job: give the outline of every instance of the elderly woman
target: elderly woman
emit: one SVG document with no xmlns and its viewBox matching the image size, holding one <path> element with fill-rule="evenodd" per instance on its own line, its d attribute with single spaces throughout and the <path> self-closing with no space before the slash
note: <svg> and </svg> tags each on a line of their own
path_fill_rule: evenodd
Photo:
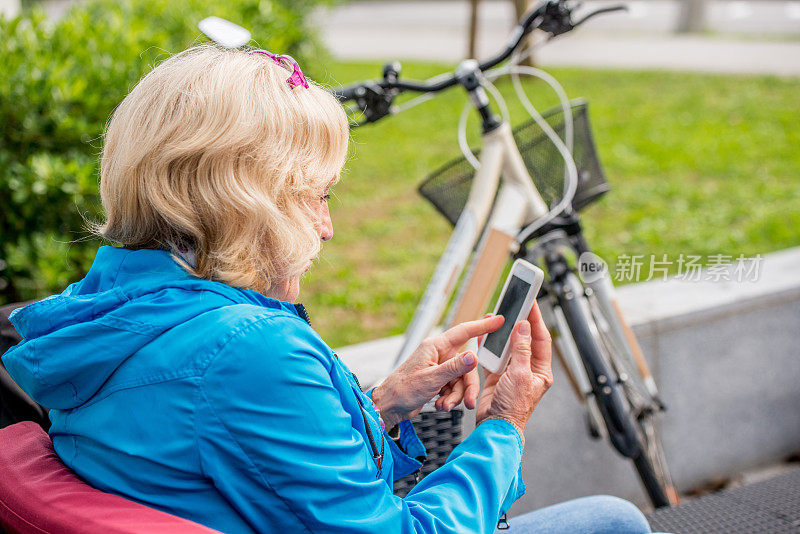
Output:
<svg viewBox="0 0 800 534">
<path fill-rule="evenodd" d="M 498 329 L 504 320 L 499 315 L 463 324 L 425 341 L 406 363 L 372 391 L 364 394 L 352 374 L 309 324 L 301 307 L 295 305 L 300 279 L 333 231 L 327 201 L 346 158 L 349 128 L 342 108 L 327 92 L 306 80 L 292 59 L 258 51 L 228 51 L 202 45 L 168 59 L 143 78 L 115 111 L 107 129 L 101 167 L 101 196 L 107 219 L 97 232 L 122 247 L 101 247 L 87 276 L 61 293 L 18 311 L 12 319 L 25 340 L 2 358 L 11 374 L 38 402 L 52 408 L 50 433 L 59 458 L 92 485 L 224 532 L 492 532 L 499 518 L 524 491 L 520 472 L 524 426 L 551 381 L 549 336 L 537 310 L 513 330 L 514 357 L 503 375 L 488 375 L 481 398 L 474 354 L 457 352 L 469 339 Z M 438 393 L 437 407 L 447 411 L 460 402 L 477 410 L 477 427 L 438 470 L 424 479 L 403 500 L 392 493 L 392 480 L 416 471 L 425 452 L 408 419 Z M 513 523 L 518 531 L 648 532 L 646 521 L 630 503 L 608 497 L 584 499 L 530 514 Z"/>
</svg>

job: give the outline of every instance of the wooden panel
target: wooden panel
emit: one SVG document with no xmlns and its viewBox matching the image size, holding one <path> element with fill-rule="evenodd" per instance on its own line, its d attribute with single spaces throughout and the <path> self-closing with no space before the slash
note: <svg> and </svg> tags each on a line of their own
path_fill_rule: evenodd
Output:
<svg viewBox="0 0 800 534">
<path fill-rule="evenodd" d="M 509 258 L 510 246 L 513 240 L 513 236 L 496 229 L 490 229 L 482 249 L 478 251 L 479 257 L 471 279 L 457 310 L 453 318 L 453 325 L 480 318 L 484 312 L 494 291 L 501 273 Z"/>
</svg>

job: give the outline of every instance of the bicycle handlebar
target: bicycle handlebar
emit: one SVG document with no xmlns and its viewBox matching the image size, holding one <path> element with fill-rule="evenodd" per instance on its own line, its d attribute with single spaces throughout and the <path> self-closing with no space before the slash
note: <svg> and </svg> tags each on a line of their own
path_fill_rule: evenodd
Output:
<svg viewBox="0 0 800 534">
<path fill-rule="evenodd" d="M 627 11 L 627 5 L 623 4 L 619 4 L 615 5 L 609 6 L 601 8 L 589 13 L 582 18 L 578 21 L 573 24 L 573 28 L 578 26 L 584 23 L 589 19 L 601 14 L 619 11 Z"/>
<path fill-rule="evenodd" d="M 384 66 L 384 79 L 364 82 L 341 87 L 331 90 L 332 94 L 342 103 L 354 100 L 367 119 L 354 127 L 376 121 L 390 114 L 391 105 L 395 97 L 402 92 L 409 91 L 424 93 L 438 92 L 459 84 L 459 78 L 455 73 L 433 82 L 407 81 L 398 79 L 400 68 L 398 63 Z M 582 24 L 591 18 L 600 14 L 627 9 L 623 4 L 601 8 L 589 13 L 576 22 L 571 21 L 572 8 L 566 7 L 566 0 L 544 0 L 515 26 L 511 33 L 508 45 L 501 53 L 477 65 L 481 73 L 507 60 L 520 45 L 525 37 L 538 28 L 550 34 L 551 38 L 569 31 Z"/>
</svg>

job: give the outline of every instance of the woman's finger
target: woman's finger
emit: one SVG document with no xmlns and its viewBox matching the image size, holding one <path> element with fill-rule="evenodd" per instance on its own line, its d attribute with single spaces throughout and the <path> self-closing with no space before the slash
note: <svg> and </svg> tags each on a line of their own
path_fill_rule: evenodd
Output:
<svg viewBox="0 0 800 534">
<path fill-rule="evenodd" d="M 448 410 L 459 404 L 463 401 L 467 409 L 473 409 L 477 406 L 477 401 L 480 391 L 480 379 L 477 368 L 460 378 L 458 383 L 454 385 L 452 392 L 447 395 L 444 401 L 447 405 Z"/>
<path fill-rule="evenodd" d="M 508 364 L 508 368 L 514 368 L 531 370 L 532 366 L 532 346 L 531 335 L 532 329 L 530 323 L 526 320 L 522 320 L 515 325 L 509 339 L 509 349 L 511 352 L 511 357 Z"/>
<path fill-rule="evenodd" d="M 476 358 L 473 352 L 469 351 L 447 359 L 438 365 L 430 367 L 422 371 L 423 375 L 428 384 L 433 385 L 432 390 L 434 391 L 453 381 L 458 379 L 463 375 L 471 371 L 476 368 L 477 364 Z"/>
<path fill-rule="evenodd" d="M 435 402 L 435 408 L 440 411 L 444 410 L 444 404 L 446 400 L 447 395 L 449 395 L 452 390 L 452 386 L 448 384 L 441 389 L 439 398 Z"/>
<path fill-rule="evenodd" d="M 531 326 L 531 336 L 532 340 L 536 341 L 538 340 L 550 342 L 551 337 L 540 311 L 537 300 L 535 301 L 527 319 Z"/>
<path fill-rule="evenodd" d="M 459 349 L 471 339 L 483 335 L 490 333 L 500 328 L 504 322 L 504 318 L 498 315 L 494 315 L 483 319 L 465 322 L 451 328 L 439 335 L 435 339 L 435 345 L 440 351 L 447 352 Z"/>
<path fill-rule="evenodd" d="M 528 320 L 531 326 L 531 349 L 532 353 L 531 362 L 531 370 L 535 373 L 550 376 L 552 372 L 551 367 L 551 337 L 546 325 L 542 317 L 537 303 L 535 303 L 528 317 Z"/>
<path fill-rule="evenodd" d="M 453 407 L 457 405 L 462 401 L 466 387 L 464 380 L 460 379 L 461 380 L 457 381 L 452 390 L 445 398 L 444 407 L 446 411 L 450 411 Z"/>
<path fill-rule="evenodd" d="M 482 344 L 485 337 L 485 334 L 478 337 L 478 345 L 480 346 L 481 342 Z M 490 313 L 486 313 L 483 318 L 485 319 L 490 317 L 494 314 Z"/>
<path fill-rule="evenodd" d="M 469 409 L 475 409 L 480 391 L 480 377 L 477 368 L 463 376 L 466 388 L 465 387 L 464 400 L 465 406 Z"/>
</svg>

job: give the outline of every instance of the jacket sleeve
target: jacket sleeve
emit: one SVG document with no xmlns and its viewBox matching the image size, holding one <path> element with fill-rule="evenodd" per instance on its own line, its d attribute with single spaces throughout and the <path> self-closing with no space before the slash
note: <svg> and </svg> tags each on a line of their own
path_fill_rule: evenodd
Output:
<svg viewBox="0 0 800 534">
<path fill-rule="evenodd" d="M 343 406 L 341 394 L 331 380 L 331 359 L 324 344 L 307 325 L 295 317 L 272 316 L 243 325 L 210 357 L 200 383 L 196 416 L 196 434 L 204 473 L 256 531 L 363 532 L 400 533 L 493 532 L 499 515 L 521 495 L 521 440 L 511 425 L 503 421 L 486 421 L 455 449 L 445 465 L 424 479 L 405 499 L 394 496 L 388 484 L 380 478 L 369 448 Z"/>
<path fill-rule="evenodd" d="M 393 480 L 396 481 L 410 474 L 417 472 L 422 467 L 422 462 L 428 456 L 424 445 L 419 438 L 411 421 L 406 420 L 398 423 L 398 427 L 399 435 L 394 439 L 385 431 L 384 436 L 389 446 L 389 451 L 393 457 L 394 465 Z M 365 397 L 371 401 L 372 394 L 374 387 L 364 392 Z"/>
</svg>

